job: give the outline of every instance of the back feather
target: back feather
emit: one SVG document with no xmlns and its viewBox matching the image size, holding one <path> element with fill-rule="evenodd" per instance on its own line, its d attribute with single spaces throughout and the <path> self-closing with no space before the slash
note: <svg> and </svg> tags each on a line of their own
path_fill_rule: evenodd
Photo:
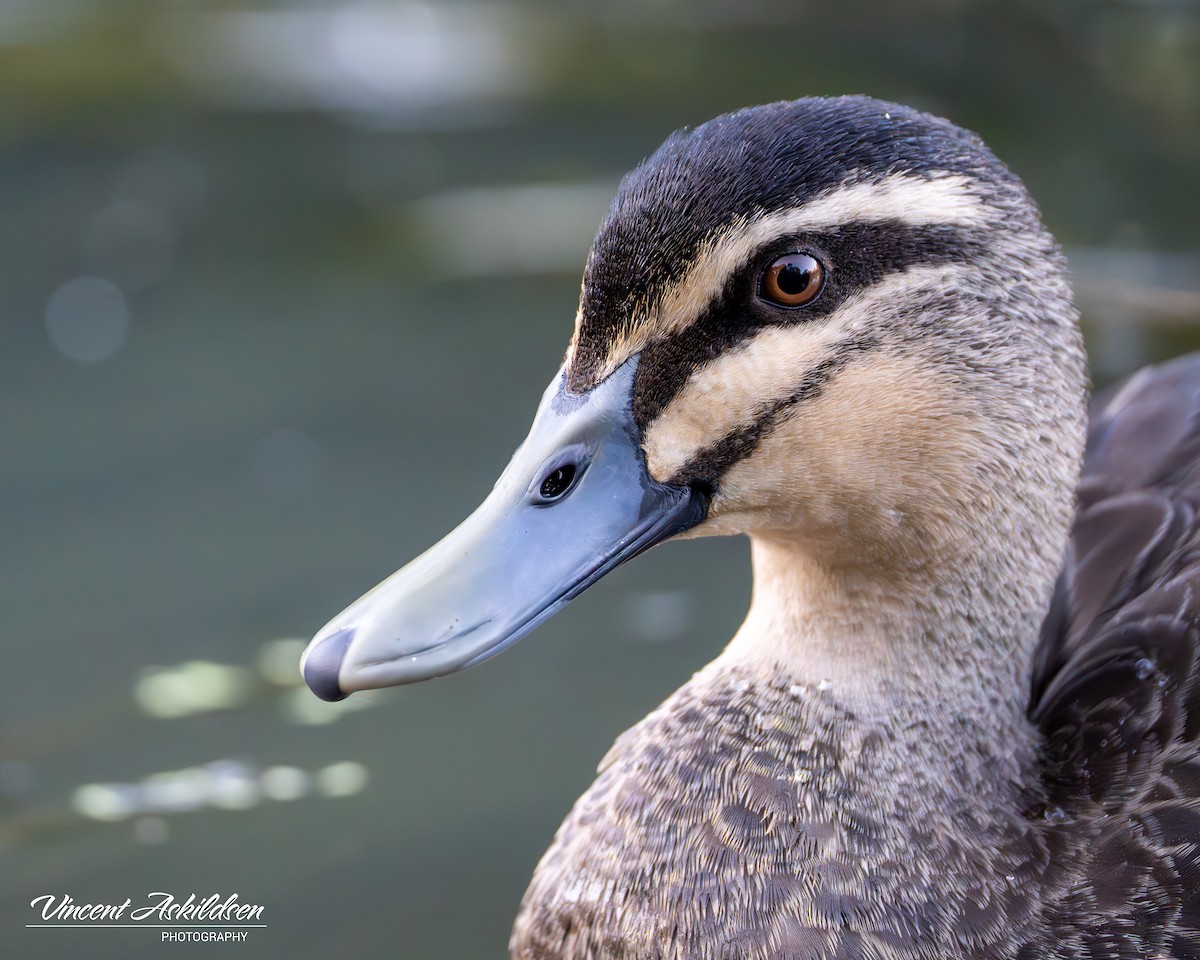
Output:
<svg viewBox="0 0 1200 960">
<path fill-rule="evenodd" d="M 1059 862 L 1076 864 L 1063 878 L 1056 901 L 1047 905 L 1049 939 L 1027 945 L 1023 957 L 1200 958 L 1200 678 L 1197 674 L 1200 608 L 1200 355 L 1193 355 L 1140 373 L 1094 402 L 1075 522 L 1065 563 L 1034 659 L 1030 716 L 1043 732 L 1044 811 Z"/>
</svg>

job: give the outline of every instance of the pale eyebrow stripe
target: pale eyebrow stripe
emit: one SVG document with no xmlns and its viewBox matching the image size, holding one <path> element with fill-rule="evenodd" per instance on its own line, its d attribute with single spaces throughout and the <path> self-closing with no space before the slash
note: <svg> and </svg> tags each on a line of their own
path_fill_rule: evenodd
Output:
<svg viewBox="0 0 1200 960">
<path fill-rule="evenodd" d="M 970 227 L 988 222 L 994 211 L 973 189 L 974 181 L 965 175 L 945 173 L 921 176 L 901 172 L 879 181 L 854 183 L 836 187 L 804 205 L 770 213 L 755 219 L 737 221 L 699 251 L 684 277 L 656 300 L 645 301 L 636 308 L 630 324 L 615 337 L 597 380 L 602 380 L 626 360 L 652 342 L 674 335 L 692 325 L 724 288 L 731 274 L 741 268 L 764 244 L 787 234 L 831 229 L 842 225 L 893 221 L 910 228 L 941 226 Z M 583 317 L 576 315 L 576 337 Z"/>
<path fill-rule="evenodd" d="M 701 452 L 710 449 L 730 435 L 750 427 L 795 393 L 797 385 L 841 344 L 873 326 L 877 329 L 879 317 L 896 304 L 908 303 L 915 288 L 942 289 L 964 277 L 971 269 L 963 265 L 942 264 L 915 266 L 888 276 L 848 300 L 819 323 L 767 327 L 696 370 L 657 418 L 648 425 L 642 440 L 650 475 L 660 482 L 667 482 Z"/>
</svg>

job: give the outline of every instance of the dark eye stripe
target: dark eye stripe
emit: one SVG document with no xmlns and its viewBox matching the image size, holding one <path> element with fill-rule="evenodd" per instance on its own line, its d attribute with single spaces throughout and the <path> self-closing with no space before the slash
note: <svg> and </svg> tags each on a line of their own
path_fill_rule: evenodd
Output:
<svg viewBox="0 0 1200 960">
<path fill-rule="evenodd" d="M 572 391 L 585 392 L 603 372 L 614 340 L 645 322 L 637 313 L 655 291 L 678 284 L 704 246 L 737 223 L 830 200 L 827 208 L 836 212 L 838 193 L 854 189 L 856 198 L 836 220 L 872 219 L 871 187 L 886 195 L 901 180 L 901 193 L 912 198 L 911 214 L 928 224 L 953 191 L 923 190 L 919 181 L 953 176 L 961 182 L 963 203 L 996 212 L 1024 205 L 1018 181 L 974 136 L 944 121 L 889 103 L 887 126 L 880 126 L 878 101 L 842 99 L 803 100 L 729 114 L 691 130 L 679 131 L 625 178 L 597 235 L 585 269 L 581 304 L 583 308 L 568 382 Z M 916 222 L 901 212 L 900 221 Z"/>
<path fill-rule="evenodd" d="M 740 271 L 732 275 L 724 291 L 692 325 L 673 336 L 650 344 L 642 353 L 635 384 L 633 410 L 637 424 L 643 429 L 662 411 L 697 369 L 767 326 L 799 322 L 798 312 L 783 312 L 755 302 L 756 279 L 762 268 L 782 253 L 795 249 L 811 251 L 825 266 L 825 284 L 820 296 L 804 307 L 802 320 L 810 323 L 832 314 L 853 295 L 877 283 L 886 276 L 916 265 L 971 261 L 981 254 L 986 241 L 982 233 L 961 228 L 943 227 L 907 228 L 894 222 L 850 224 L 830 233 L 783 238 L 765 249 Z"/>
</svg>

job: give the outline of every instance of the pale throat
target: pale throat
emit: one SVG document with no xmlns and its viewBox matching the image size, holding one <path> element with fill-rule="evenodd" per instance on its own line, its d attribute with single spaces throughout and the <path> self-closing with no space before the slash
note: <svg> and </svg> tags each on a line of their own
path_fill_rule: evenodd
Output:
<svg viewBox="0 0 1200 960">
<path fill-rule="evenodd" d="M 993 555 L 966 554 L 901 571 L 878 565 L 834 568 L 799 540 L 787 534 L 751 534 L 754 587 L 748 617 L 718 660 L 826 690 L 864 716 L 885 723 L 914 718 L 959 722 L 974 715 L 1022 727 L 1029 694 L 1029 665 L 1052 584 L 1052 574 L 1029 578 Z"/>
</svg>

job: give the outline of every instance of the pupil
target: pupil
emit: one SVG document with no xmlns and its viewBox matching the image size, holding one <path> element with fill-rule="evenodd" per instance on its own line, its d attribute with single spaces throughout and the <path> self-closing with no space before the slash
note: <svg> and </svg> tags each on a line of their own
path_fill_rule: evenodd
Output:
<svg viewBox="0 0 1200 960">
<path fill-rule="evenodd" d="M 557 468 L 547 475 L 540 487 L 541 496 L 546 499 L 554 499 L 562 495 L 570 485 L 575 475 L 576 469 L 573 465 L 568 464 Z"/>
<path fill-rule="evenodd" d="M 793 263 L 789 263 L 783 267 L 778 276 L 777 282 L 783 293 L 790 295 L 797 295 L 805 292 L 811 282 L 811 272 Z"/>
</svg>

